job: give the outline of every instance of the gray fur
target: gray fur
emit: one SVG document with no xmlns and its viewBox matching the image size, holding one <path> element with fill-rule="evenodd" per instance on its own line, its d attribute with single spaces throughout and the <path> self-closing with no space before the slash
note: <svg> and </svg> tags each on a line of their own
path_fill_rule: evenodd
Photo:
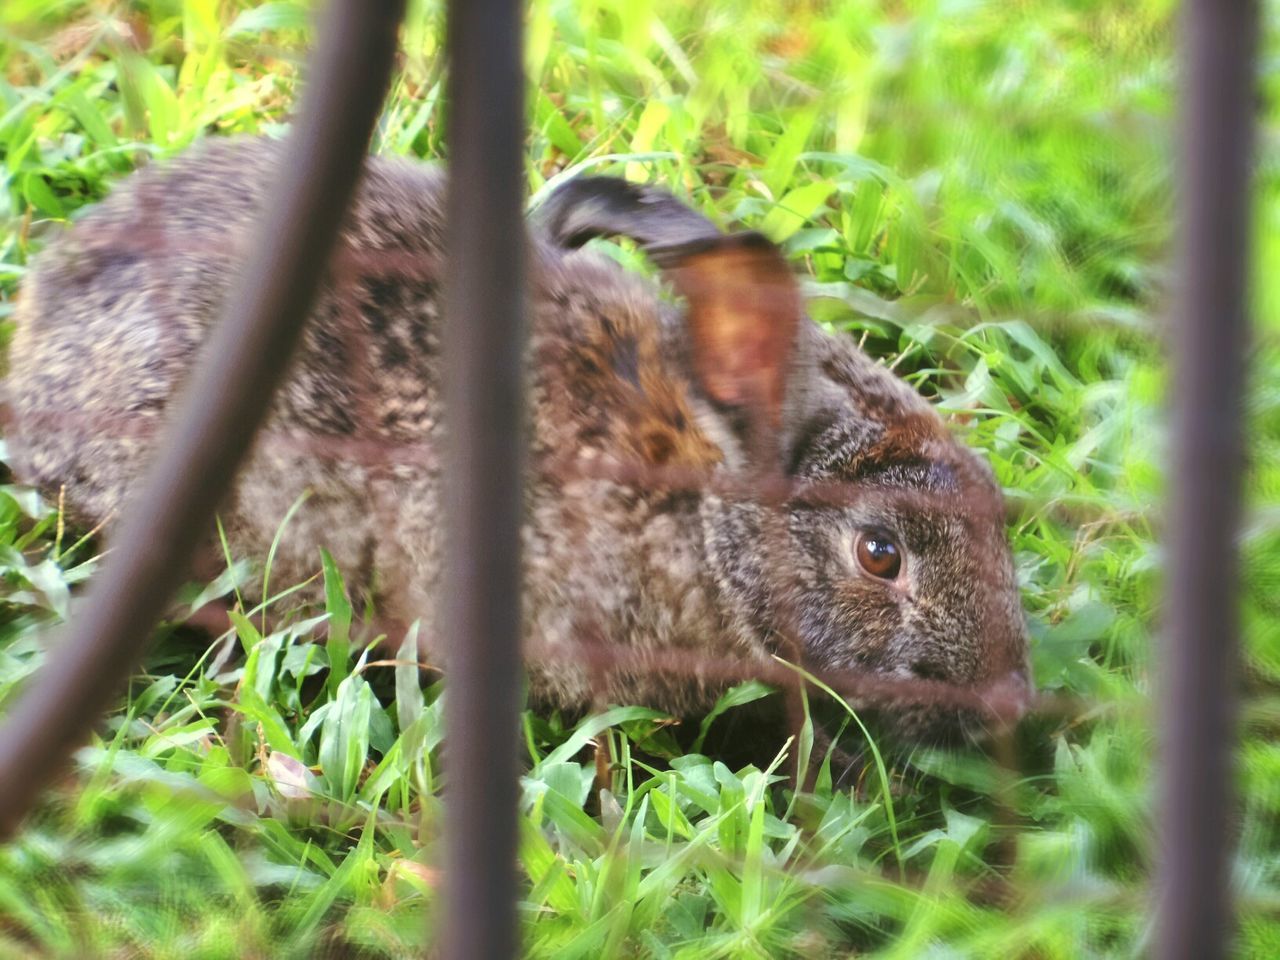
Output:
<svg viewBox="0 0 1280 960">
<path fill-rule="evenodd" d="M 798 506 L 789 512 L 782 551 L 764 546 L 765 510 L 721 496 L 648 487 L 550 465 L 649 462 L 729 473 L 747 461 L 731 413 L 709 404 L 688 372 L 682 320 L 653 287 L 591 251 L 567 251 L 533 231 L 530 276 L 530 468 L 524 536 L 527 644 L 569 656 L 530 662 L 534 698 L 571 707 L 606 701 L 644 702 L 682 714 L 705 707 L 724 684 L 635 669 L 602 675 L 573 661 L 574 644 L 586 634 L 661 663 L 674 650 L 720 659 L 767 659 L 792 621 L 811 665 L 982 684 L 1025 670 L 1025 634 L 997 489 L 983 465 L 947 435 L 929 404 L 849 342 L 804 321 L 795 352 L 783 427 L 785 467 L 800 480 L 861 482 L 868 494 L 849 506 Z M 273 585 L 282 587 L 316 575 L 321 545 L 332 552 L 354 595 L 373 598 L 379 611 L 402 620 L 422 617 L 430 657 L 448 645 L 434 630 L 441 527 L 434 451 L 441 449 L 438 279 L 427 270 L 407 279 L 375 265 L 387 255 L 441 261 L 443 193 L 440 174 L 410 161 L 372 159 L 342 240 L 359 259 L 349 293 L 329 279 L 268 426 L 221 515 L 236 553 L 263 558 L 287 510 L 307 491 L 274 559 Z M 111 519 L 139 484 L 171 397 L 182 387 L 242 259 L 281 149 L 268 140 L 214 141 L 131 178 L 38 259 L 20 297 L 7 393 L 17 421 L 9 437 L 18 476 L 52 493 L 64 487 L 70 512 L 87 524 Z M 906 548 L 910 590 L 893 589 L 861 572 L 851 557 L 852 536 L 866 527 L 890 530 Z M 904 706 L 898 726 L 918 736 L 955 722 L 954 713 Z M 382 444 L 394 449 L 385 459 L 367 454 Z M 341 319 L 354 308 L 357 335 Z"/>
</svg>

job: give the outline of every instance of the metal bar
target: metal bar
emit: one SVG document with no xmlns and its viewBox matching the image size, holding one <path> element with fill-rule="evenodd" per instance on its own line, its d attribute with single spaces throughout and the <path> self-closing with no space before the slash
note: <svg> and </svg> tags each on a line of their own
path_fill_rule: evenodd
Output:
<svg viewBox="0 0 1280 960">
<path fill-rule="evenodd" d="M 1167 960 L 1225 958 L 1231 933 L 1230 871 L 1233 843 L 1232 753 L 1235 739 L 1238 632 L 1235 542 L 1239 527 L 1243 457 L 1241 414 L 1247 340 L 1246 275 L 1258 7 L 1252 0 L 1189 0 L 1183 12 L 1183 49 L 1180 286 L 1174 314 L 1173 440 L 1162 713 L 1160 861 L 1157 880 L 1156 955 Z"/>
<path fill-rule="evenodd" d="M 523 129 L 522 5 L 514 0 L 473 0 L 449 4 L 447 39 L 450 70 L 450 174 L 447 207 L 450 266 L 446 279 L 445 392 L 448 443 L 444 479 L 447 554 L 443 578 L 443 627 L 447 638 L 446 875 L 443 956 L 452 960 L 513 957 L 517 952 L 516 879 L 517 732 L 520 695 L 520 558 L 524 313 Z"/>
<path fill-rule="evenodd" d="M 66 637 L 14 707 L 0 734 L 0 835 L 11 835 L 44 786 L 51 783 L 97 717 L 113 703 L 125 678 L 141 656 L 156 622 L 184 576 L 192 552 L 211 525 L 213 515 L 262 420 L 313 303 L 321 271 L 333 247 L 389 81 L 405 0 L 332 0 L 325 13 L 299 119 L 289 138 L 274 204 L 265 217 L 241 284 L 230 296 L 221 322 L 205 349 L 192 386 L 142 492 L 128 512 L 110 558 Z"/>
</svg>

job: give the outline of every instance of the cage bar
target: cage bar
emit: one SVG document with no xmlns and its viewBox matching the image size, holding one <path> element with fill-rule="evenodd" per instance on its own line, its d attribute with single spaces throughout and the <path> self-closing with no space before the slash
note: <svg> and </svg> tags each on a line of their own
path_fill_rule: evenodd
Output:
<svg viewBox="0 0 1280 960">
<path fill-rule="evenodd" d="M 1258 8 L 1252 0 L 1189 0 L 1183 11 L 1183 55 L 1179 286 L 1173 314 L 1173 445 L 1170 475 L 1169 544 L 1161 701 L 1161 795 L 1155 953 L 1164 960 L 1225 958 L 1231 931 L 1230 865 L 1234 843 L 1232 773 L 1239 643 L 1236 578 L 1243 458 L 1241 419 L 1247 337 L 1246 274 Z"/>
<path fill-rule="evenodd" d="M 524 119 L 521 5 L 513 0 L 450 3 L 447 36 L 450 76 L 449 182 L 447 206 L 449 264 L 446 276 L 445 413 L 448 437 L 444 470 L 446 541 L 442 607 L 447 669 L 446 832 L 443 956 L 452 960 L 513 957 L 518 951 L 516 896 L 518 737 L 520 682 L 520 557 L 524 311 L 523 139 Z"/>
</svg>

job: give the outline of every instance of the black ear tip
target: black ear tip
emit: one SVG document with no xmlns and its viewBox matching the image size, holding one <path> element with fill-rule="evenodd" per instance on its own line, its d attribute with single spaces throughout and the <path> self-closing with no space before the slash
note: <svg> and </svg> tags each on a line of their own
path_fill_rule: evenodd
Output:
<svg viewBox="0 0 1280 960">
<path fill-rule="evenodd" d="M 552 241 L 561 247 L 576 248 L 596 237 L 623 236 L 635 240 L 647 249 L 651 246 L 718 236 L 719 232 L 713 223 L 660 187 L 637 184 L 617 177 L 587 176 L 573 179 L 555 189 L 538 210 L 536 217 Z"/>
<path fill-rule="evenodd" d="M 655 201 L 651 190 L 620 178 L 599 176 L 582 176 L 569 181 L 557 188 L 539 208 L 537 218 L 558 245 L 575 248 L 606 232 L 604 225 L 624 218 L 639 206 Z"/>
</svg>

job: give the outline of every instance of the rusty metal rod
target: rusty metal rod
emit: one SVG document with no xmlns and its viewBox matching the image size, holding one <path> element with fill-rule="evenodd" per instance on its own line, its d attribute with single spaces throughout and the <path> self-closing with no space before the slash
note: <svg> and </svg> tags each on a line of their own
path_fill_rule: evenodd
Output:
<svg viewBox="0 0 1280 960">
<path fill-rule="evenodd" d="M 447 441 L 444 477 L 447 552 L 443 577 L 443 629 L 447 650 L 446 841 L 443 956 L 449 960 L 514 957 L 518 952 L 516 897 L 518 716 L 520 701 L 520 563 L 525 241 L 523 218 L 523 119 L 522 5 L 514 0 L 473 0 L 449 5 L 447 39 L 450 70 L 447 305 L 444 388 Z"/>
<path fill-rule="evenodd" d="M 126 677 L 138 661 L 167 602 L 185 576 L 192 552 L 211 527 L 213 515 L 264 416 L 308 315 L 354 186 L 390 77 L 405 0 L 332 0 L 324 14 L 299 118 L 289 136 L 274 203 L 265 215 L 240 285 L 231 294 L 157 462 L 126 514 L 110 557 L 80 613 L 0 728 L 0 835 L 11 835 L 42 789 L 55 778 L 97 717 L 114 702 Z"/>
<path fill-rule="evenodd" d="M 1253 0 L 1189 0 L 1182 13 L 1183 53 L 1180 201 L 1179 287 L 1174 312 L 1173 436 L 1167 589 L 1163 653 L 1161 783 L 1155 955 L 1165 960 L 1211 960 L 1227 956 L 1232 930 L 1230 866 L 1236 830 L 1232 787 L 1239 652 L 1236 539 L 1241 521 L 1242 395 L 1248 334 L 1246 291 L 1258 8 Z"/>
</svg>

